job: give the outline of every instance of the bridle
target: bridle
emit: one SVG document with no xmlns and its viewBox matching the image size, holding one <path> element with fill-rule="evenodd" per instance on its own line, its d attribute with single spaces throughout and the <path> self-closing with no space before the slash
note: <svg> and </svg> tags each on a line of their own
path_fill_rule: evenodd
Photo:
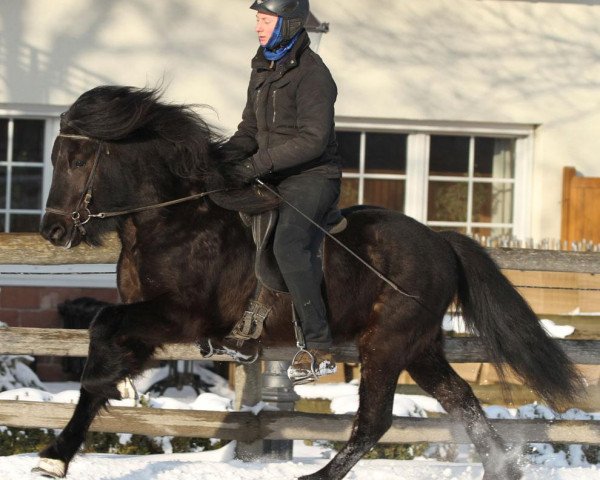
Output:
<svg viewBox="0 0 600 480">
<path fill-rule="evenodd" d="M 75 228 L 79 231 L 82 236 L 86 235 L 85 225 L 93 218 L 104 219 L 165 207 L 202 198 L 211 194 L 221 192 L 228 189 L 216 189 L 164 202 L 117 211 L 91 213 L 89 206 L 92 200 L 93 186 L 102 152 L 105 141 L 84 135 L 60 133 L 57 137 L 77 140 L 98 142 L 98 146 L 95 153 L 93 163 L 82 194 L 72 211 L 64 210 L 47 206 L 45 209 L 46 212 L 60 215 L 68 217 L 72 220 Z M 106 148 L 106 155 L 110 155 L 110 149 Z M 74 228 L 71 235 L 71 242 L 75 232 Z"/>
<path fill-rule="evenodd" d="M 103 141 L 82 135 L 60 133 L 57 137 L 85 141 L 94 141 L 99 143 L 95 153 L 91 171 L 87 179 L 82 193 L 75 207 L 71 212 L 47 206 L 45 210 L 48 213 L 52 213 L 70 217 L 74 224 L 75 228 L 79 231 L 82 236 L 86 234 L 84 225 L 88 223 L 93 216 L 89 209 L 89 205 L 92 199 L 92 189 L 103 145 Z M 62 141 L 58 152 L 58 158 L 60 158 L 60 151 L 62 148 Z M 107 154 L 111 153 L 107 149 Z"/>
</svg>

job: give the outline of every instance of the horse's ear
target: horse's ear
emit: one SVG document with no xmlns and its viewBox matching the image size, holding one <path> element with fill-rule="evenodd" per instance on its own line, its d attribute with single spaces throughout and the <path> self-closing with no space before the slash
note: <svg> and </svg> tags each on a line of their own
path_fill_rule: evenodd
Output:
<svg viewBox="0 0 600 480">
<path fill-rule="evenodd" d="M 228 210 L 232 210 L 242 212 L 250 215 L 254 215 L 277 208 L 280 203 L 280 199 L 272 193 L 265 189 L 259 186 L 249 186 L 245 188 L 213 193 L 209 195 L 212 201 L 219 206 Z"/>
</svg>

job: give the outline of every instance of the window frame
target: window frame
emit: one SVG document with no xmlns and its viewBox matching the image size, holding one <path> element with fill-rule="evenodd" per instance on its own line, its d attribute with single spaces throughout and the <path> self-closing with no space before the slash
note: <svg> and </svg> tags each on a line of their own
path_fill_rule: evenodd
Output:
<svg viewBox="0 0 600 480">
<path fill-rule="evenodd" d="M 525 239 L 531 236 L 532 187 L 533 171 L 533 146 L 537 125 L 517 123 L 450 121 L 426 121 L 399 119 L 377 119 L 341 116 L 336 118 L 336 131 L 361 132 L 360 173 L 343 173 L 343 178 L 352 178 L 359 179 L 359 204 L 363 197 L 361 194 L 365 178 L 379 178 L 374 174 L 364 174 L 365 153 L 364 148 L 364 138 L 369 132 L 407 134 L 407 156 L 406 175 L 384 175 L 385 179 L 392 177 L 405 180 L 405 214 L 427 225 L 434 226 L 439 222 L 427 222 L 428 187 L 430 179 L 435 177 L 429 177 L 429 148 L 431 135 L 451 135 L 471 137 L 470 141 L 471 148 L 476 137 L 510 138 L 515 140 L 514 160 L 515 164 L 514 179 L 508 180 L 503 179 L 489 180 L 495 183 L 510 183 L 514 186 L 513 199 L 513 220 L 511 224 L 513 236 Z M 477 178 L 474 182 L 471 175 L 460 181 L 467 181 L 472 188 L 473 183 L 486 183 L 488 180 Z M 469 215 L 466 222 L 462 223 L 472 224 L 472 219 Z M 488 225 L 476 222 L 478 227 Z M 474 152 L 470 147 L 470 157 Z M 493 223 L 494 226 L 505 225 Z M 441 222 L 448 225 L 452 222 Z"/>
</svg>

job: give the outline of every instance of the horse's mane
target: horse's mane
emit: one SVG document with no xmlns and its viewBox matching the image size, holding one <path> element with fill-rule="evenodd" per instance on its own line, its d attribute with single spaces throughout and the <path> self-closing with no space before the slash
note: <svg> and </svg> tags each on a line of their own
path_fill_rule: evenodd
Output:
<svg viewBox="0 0 600 480">
<path fill-rule="evenodd" d="M 162 93 L 161 89 L 139 88 L 127 86 L 99 86 L 82 94 L 61 118 L 61 128 L 70 127 L 79 133 L 101 140 L 109 141 L 161 139 L 176 147 L 175 164 L 170 166 L 174 172 L 183 177 L 198 176 L 205 174 L 210 170 L 209 159 L 212 153 L 218 149 L 224 140 L 202 118 L 191 106 L 165 103 L 161 101 Z"/>
<path fill-rule="evenodd" d="M 279 201 L 268 195 L 258 195 L 250 189 L 238 189 L 242 186 L 233 166 L 241 159 L 239 153 L 227 148 L 224 138 L 195 111 L 192 106 L 166 103 L 161 101 L 162 93 L 161 89 L 141 88 L 126 86 L 100 86 L 83 93 L 61 117 L 61 130 L 69 127 L 78 133 L 100 140 L 117 142 L 124 141 L 146 141 L 157 140 L 168 143 L 168 167 L 173 173 L 182 178 L 202 181 L 210 189 L 232 188 L 236 191 L 212 196 L 213 200 L 225 208 L 250 212 L 276 207 Z"/>
</svg>

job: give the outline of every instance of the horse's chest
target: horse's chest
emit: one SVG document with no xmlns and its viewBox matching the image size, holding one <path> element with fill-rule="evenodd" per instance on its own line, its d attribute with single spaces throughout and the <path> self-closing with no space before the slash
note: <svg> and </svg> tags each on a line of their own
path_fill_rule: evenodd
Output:
<svg viewBox="0 0 600 480">
<path fill-rule="evenodd" d="M 134 252 L 128 251 L 130 252 L 122 252 L 119 263 L 118 274 L 118 288 L 121 298 L 124 303 L 130 303 L 143 300 L 142 285 L 140 279 L 138 267 Z"/>
<path fill-rule="evenodd" d="M 121 299 L 124 303 L 130 303 L 143 300 L 142 283 L 140 279 L 140 263 L 139 252 L 135 247 L 137 230 L 132 221 L 128 220 L 125 224 L 120 236 L 122 248 L 118 264 L 117 277 L 118 288 Z"/>
</svg>

